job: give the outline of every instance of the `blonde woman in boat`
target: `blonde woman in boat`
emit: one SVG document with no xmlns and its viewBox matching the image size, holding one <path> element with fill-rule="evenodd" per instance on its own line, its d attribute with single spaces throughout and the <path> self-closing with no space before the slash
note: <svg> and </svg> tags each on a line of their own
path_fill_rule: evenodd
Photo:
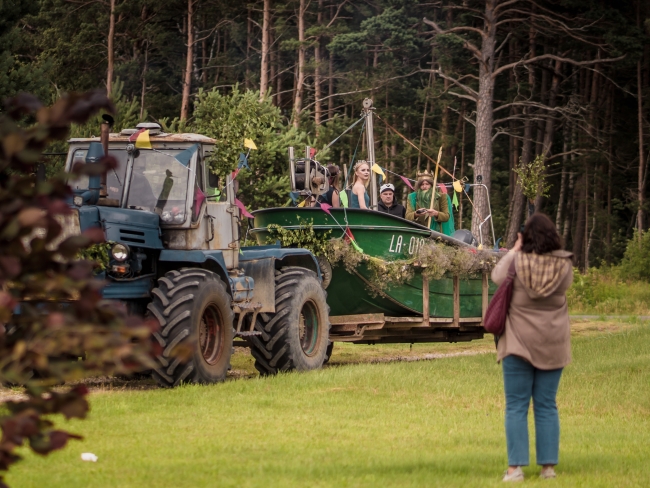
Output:
<svg viewBox="0 0 650 488">
<path fill-rule="evenodd" d="M 368 162 L 361 160 L 356 163 L 354 167 L 354 173 L 350 204 L 350 208 L 354 208 L 369 209 L 370 199 L 367 193 L 366 189 L 369 183 L 370 177 L 370 166 Z"/>
</svg>

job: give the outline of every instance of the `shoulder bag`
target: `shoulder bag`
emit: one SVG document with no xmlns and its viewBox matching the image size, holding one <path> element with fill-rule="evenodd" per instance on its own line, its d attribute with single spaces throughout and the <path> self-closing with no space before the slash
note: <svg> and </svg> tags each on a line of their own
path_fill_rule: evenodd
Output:
<svg viewBox="0 0 650 488">
<path fill-rule="evenodd" d="M 505 329 L 505 325 L 511 302 L 513 290 L 513 281 L 516 273 L 515 266 L 515 260 L 514 258 L 508 270 L 508 275 L 498 288 L 493 297 L 487 309 L 484 321 L 484 327 L 486 331 L 495 335 L 502 335 Z"/>
</svg>

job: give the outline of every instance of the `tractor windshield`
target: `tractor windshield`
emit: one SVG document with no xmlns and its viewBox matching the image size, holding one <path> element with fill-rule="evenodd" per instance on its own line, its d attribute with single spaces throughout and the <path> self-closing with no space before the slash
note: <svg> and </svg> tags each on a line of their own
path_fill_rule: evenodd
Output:
<svg viewBox="0 0 650 488">
<path fill-rule="evenodd" d="M 185 223 L 187 212 L 187 195 L 191 171 L 190 166 L 191 158 L 185 157 L 180 158 L 185 164 L 175 158 L 183 151 L 186 155 L 188 150 L 178 149 L 150 150 L 146 149 L 138 149 L 133 154 L 133 168 L 128 196 L 124 194 L 125 182 L 128 173 L 127 168 L 130 158 L 125 149 L 111 149 L 110 153 L 118 160 L 118 168 L 107 171 L 107 187 L 108 197 L 119 201 L 121 206 L 155 212 L 159 214 L 164 223 L 175 224 Z M 84 175 L 68 182 L 73 189 L 81 190 L 88 188 L 88 176 Z M 72 165 L 85 162 L 87 149 L 78 149 L 73 152 Z M 122 204 L 125 198 L 126 204 Z"/>
<path fill-rule="evenodd" d="M 158 213 L 164 223 L 179 224 L 186 220 L 187 194 L 190 175 L 190 169 L 175 158 L 181 151 L 173 150 L 156 151 L 141 149 L 135 153 L 131 183 L 126 202 L 126 207 L 146 210 Z"/>
</svg>

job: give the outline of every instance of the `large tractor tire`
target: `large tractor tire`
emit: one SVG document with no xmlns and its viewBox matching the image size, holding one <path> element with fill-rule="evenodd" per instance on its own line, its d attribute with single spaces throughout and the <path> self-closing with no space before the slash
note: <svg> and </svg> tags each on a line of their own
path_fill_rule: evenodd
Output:
<svg viewBox="0 0 650 488">
<path fill-rule="evenodd" d="M 153 335 L 163 349 L 161 355 L 157 356 L 157 366 L 152 375 L 163 387 L 173 387 L 182 382 L 193 383 L 213 383 L 223 381 L 230 366 L 234 331 L 233 326 L 234 315 L 231 306 L 231 299 L 222 280 L 215 273 L 197 268 L 185 268 L 178 271 L 171 271 L 158 280 L 158 287 L 152 291 L 153 299 L 147 309 L 160 323 L 160 330 Z M 186 351 L 178 351 L 179 346 Z"/>
<path fill-rule="evenodd" d="M 324 364 L 329 340 L 329 308 L 326 302 L 326 293 L 319 282 L 315 273 L 301 267 L 286 267 L 276 272 L 275 282 L 276 286 L 275 296 L 276 314 L 260 313 L 254 328 L 262 334 L 250 337 L 251 352 L 255 359 L 255 366 L 261 375 L 272 375 L 282 371 L 298 370 L 303 371 L 318 369 Z"/>
</svg>

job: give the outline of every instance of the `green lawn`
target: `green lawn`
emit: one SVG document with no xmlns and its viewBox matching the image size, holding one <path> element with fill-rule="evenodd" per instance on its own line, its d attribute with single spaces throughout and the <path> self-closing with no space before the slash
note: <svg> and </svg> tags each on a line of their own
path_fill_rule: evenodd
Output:
<svg viewBox="0 0 650 488">
<path fill-rule="evenodd" d="M 87 437 L 44 459 L 30 454 L 7 477 L 12 487 L 318 487 L 501 486 L 500 476 L 506 465 L 501 374 L 492 353 L 415 362 L 340 364 L 312 373 L 237 380 L 211 386 L 189 386 L 172 390 L 114 391 L 93 394 L 90 419 L 71 422 L 66 427 Z M 628 324 L 624 327 L 605 323 L 591 331 L 578 330 L 573 343 L 574 361 L 563 378 L 558 399 L 562 425 L 561 458 L 556 481 L 538 481 L 539 467 L 526 468 L 527 484 L 596 487 L 650 486 L 650 325 Z M 349 363 L 352 350 L 363 346 L 339 347 L 332 362 Z M 100 458 L 96 464 L 80 461 L 81 452 L 94 452 Z M 452 351 L 452 345 L 427 345 L 426 351 Z M 489 348 L 489 339 L 472 344 L 479 349 Z M 242 355 L 240 368 L 250 364 Z"/>
</svg>

